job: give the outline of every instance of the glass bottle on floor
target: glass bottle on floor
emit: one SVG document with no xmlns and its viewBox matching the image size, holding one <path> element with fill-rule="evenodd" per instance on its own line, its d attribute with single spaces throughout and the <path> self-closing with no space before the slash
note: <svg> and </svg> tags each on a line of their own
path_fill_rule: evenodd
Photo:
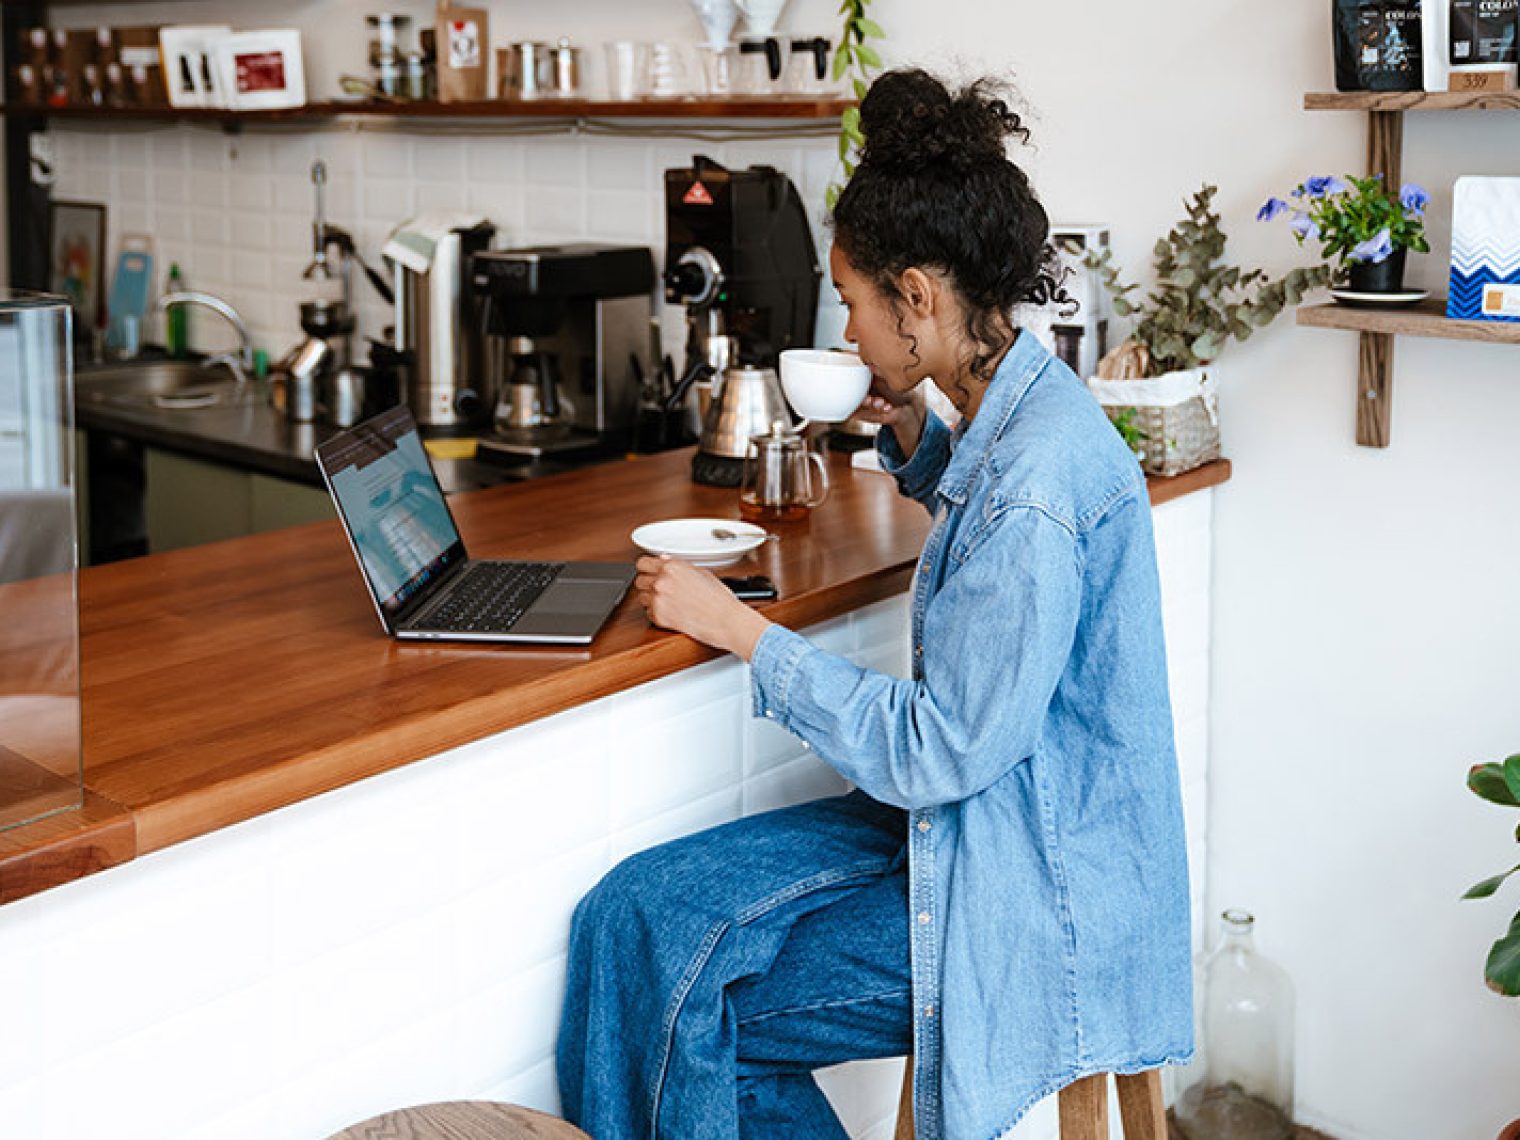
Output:
<svg viewBox="0 0 1520 1140">
<path fill-rule="evenodd" d="M 1256 951 L 1253 944 L 1254 916 L 1243 910 L 1233 909 L 1223 912 L 1221 939 L 1205 964 L 1203 981 L 1202 1042 L 1204 1064 L 1199 1077 L 1179 1096 L 1175 1107 L 1176 1123 L 1187 1140 L 1287 1140 L 1292 1135 L 1294 998 L 1292 983 L 1285 971 Z"/>
</svg>

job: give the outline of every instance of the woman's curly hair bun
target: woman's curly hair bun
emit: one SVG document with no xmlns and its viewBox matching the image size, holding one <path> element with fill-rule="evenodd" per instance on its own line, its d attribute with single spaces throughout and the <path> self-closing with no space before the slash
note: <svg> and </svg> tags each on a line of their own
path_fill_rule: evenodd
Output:
<svg viewBox="0 0 1520 1140">
<path fill-rule="evenodd" d="M 1048 240 L 1048 218 L 1025 174 L 1004 152 L 1010 134 L 1028 141 L 1028 132 L 1001 96 L 1003 85 L 987 78 L 955 91 L 920 69 L 888 71 L 877 78 L 860 104 L 860 127 L 864 140 L 860 161 L 838 198 L 832 213 L 836 249 L 895 306 L 899 303 L 898 279 L 909 266 L 946 273 L 966 307 L 966 332 L 975 349 L 970 369 L 985 379 L 1011 341 L 1010 314 L 1019 305 L 1071 301 L 1062 288 L 1063 273 Z"/>
<path fill-rule="evenodd" d="M 985 79 L 953 93 L 934 77 L 919 69 L 890 71 L 880 76 L 867 93 L 860 107 L 860 129 L 865 141 L 859 163 L 894 172 L 936 166 L 962 170 L 1005 160 L 1005 141 L 1012 135 L 1026 142 L 1029 136 L 1018 115 L 1009 109 L 993 82 Z"/>
</svg>

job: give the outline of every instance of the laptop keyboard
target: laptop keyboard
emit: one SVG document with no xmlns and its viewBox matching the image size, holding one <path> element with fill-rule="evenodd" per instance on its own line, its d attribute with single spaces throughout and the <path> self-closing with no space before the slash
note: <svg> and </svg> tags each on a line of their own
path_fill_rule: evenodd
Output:
<svg viewBox="0 0 1520 1140">
<path fill-rule="evenodd" d="M 563 569 L 565 563 L 475 563 L 468 568 L 465 574 L 438 606 L 425 616 L 423 622 L 427 627 L 457 632 L 506 632 L 514 624 Z"/>
</svg>

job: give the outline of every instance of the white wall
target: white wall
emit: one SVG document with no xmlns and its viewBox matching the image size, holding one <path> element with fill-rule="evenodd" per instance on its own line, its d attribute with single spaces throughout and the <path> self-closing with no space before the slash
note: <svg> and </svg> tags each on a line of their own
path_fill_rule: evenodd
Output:
<svg viewBox="0 0 1520 1140">
<path fill-rule="evenodd" d="M 1210 911 L 1241 904 L 1258 914 L 1259 945 L 1292 973 L 1299 993 L 1299 1115 L 1339 1136 L 1402 1140 L 1491 1137 L 1520 1111 L 1514 1074 L 1520 1053 L 1520 1007 L 1483 989 L 1481 962 L 1516 903 L 1457 901 L 1468 884 L 1513 863 L 1513 821 L 1463 789 L 1467 765 L 1520 749 L 1516 654 L 1520 617 L 1512 569 L 1520 555 L 1520 452 L 1511 438 L 1520 410 L 1514 349 L 1411 339 L 1396 345 L 1391 449 L 1373 452 L 1353 445 L 1356 337 L 1282 323 L 1223 357 L 1225 447 L 1236 473 L 1216 501 L 1213 746 L 1210 779 Z M 1302 111 L 1302 93 L 1332 87 L 1327 4 L 1173 0 L 1083 5 L 934 5 L 881 0 L 879 14 L 905 57 L 1014 71 L 1036 113 L 1032 170 L 1054 216 L 1112 222 L 1119 260 L 1134 271 L 1201 181 L 1217 182 L 1234 256 L 1281 272 L 1300 257 L 1283 227 L 1253 221 L 1258 203 L 1313 173 L 1361 173 L 1366 136 L 1363 115 Z M 1452 180 L 1460 173 L 1520 173 L 1520 116 L 1426 114 L 1409 116 L 1403 171 L 1433 191 L 1433 253 L 1412 271 L 1417 283 L 1444 290 Z"/>
<path fill-rule="evenodd" d="M 1403 339 L 1396 348 L 1392 448 L 1373 452 L 1353 445 L 1356 337 L 1282 323 L 1223 357 L 1226 446 L 1237 472 L 1216 503 L 1213 760 L 1210 819 L 1210 910 L 1242 904 L 1258 913 L 1261 946 L 1290 970 L 1299 987 L 1299 1116 L 1348 1139 L 1488 1138 L 1520 1110 L 1512 1089 L 1520 1042 L 1520 1008 L 1483 990 L 1480 963 L 1514 902 L 1458 903 L 1463 888 L 1512 859 L 1509 820 L 1464 791 L 1466 765 L 1520 748 L 1514 650 L 1520 625 L 1512 568 L 1520 561 L 1520 451 L 1511 440 L 1520 409 L 1513 348 Z M 1281 272 L 1300 257 L 1282 227 L 1254 223 L 1255 206 L 1311 173 L 1359 172 L 1365 145 L 1362 115 L 1302 111 L 1302 93 L 1331 86 L 1328 4 L 1229 0 L 1053 5 L 877 0 L 872 12 L 890 33 L 894 59 L 1015 74 L 1034 111 L 1035 150 L 1023 153 L 1054 218 L 1111 222 L 1120 261 L 1137 274 L 1152 243 L 1178 216 L 1183 198 L 1205 180 L 1217 182 L 1234 255 Z M 1460 173 L 1515 173 L 1520 116 L 1412 114 L 1406 136 L 1405 173 L 1433 191 L 1433 253 L 1411 271 L 1416 283 L 1440 288 L 1445 276 L 1452 179 Z M 692 34 L 694 26 L 681 1 L 623 6 L 604 0 L 567 10 L 495 0 L 493 40 L 566 32 L 589 44 L 618 35 Z M 260 22 L 301 19 L 318 75 L 357 68 L 363 52 L 358 13 L 330 1 L 261 7 Z M 187 18 L 186 5 L 62 9 L 68 21 Z M 282 288 L 304 248 L 293 232 L 283 237 L 266 291 Z M 832 5 L 810 0 L 789 15 L 788 28 L 829 27 Z M 289 218 L 305 218 L 306 202 L 289 186 L 272 188 Z M 193 7 L 197 15 L 240 8 L 221 0 Z M 476 193 L 475 169 L 467 166 L 465 195 Z"/>
</svg>

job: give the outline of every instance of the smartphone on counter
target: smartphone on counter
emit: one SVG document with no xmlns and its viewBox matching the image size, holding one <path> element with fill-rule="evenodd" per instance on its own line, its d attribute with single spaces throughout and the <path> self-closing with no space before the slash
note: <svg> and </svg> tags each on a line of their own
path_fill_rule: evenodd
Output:
<svg viewBox="0 0 1520 1140">
<path fill-rule="evenodd" d="M 775 600 L 778 596 L 777 588 L 769 577 L 761 575 L 746 577 L 720 577 L 720 579 L 739 599 L 747 601 L 766 601 Z"/>
</svg>

